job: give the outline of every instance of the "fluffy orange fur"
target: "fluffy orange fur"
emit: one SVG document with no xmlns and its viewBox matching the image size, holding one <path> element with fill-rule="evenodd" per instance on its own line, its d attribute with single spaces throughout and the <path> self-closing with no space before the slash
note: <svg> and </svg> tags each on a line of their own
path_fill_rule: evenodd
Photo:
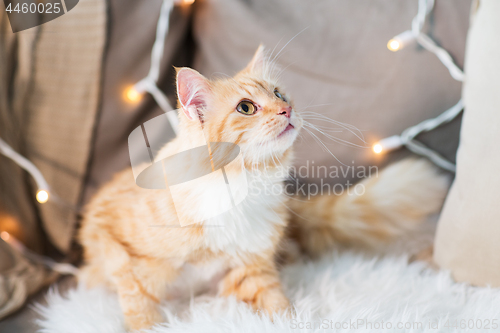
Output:
<svg viewBox="0 0 500 333">
<path fill-rule="evenodd" d="M 290 303 L 281 288 L 275 257 L 285 234 L 292 236 L 307 253 L 318 254 L 338 241 L 384 239 L 406 228 L 407 224 L 439 209 L 446 185 L 432 170 L 429 165 L 422 162 L 410 161 L 385 177 L 368 181 L 372 192 L 356 198 L 327 196 L 307 202 L 297 201 L 289 202 L 284 194 L 277 199 L 249 197 L 246 210 L 227 217 L 222 227 L 214 231 L 202 222 L 193 221 L 184 227 L 180 226 L 173 201 L 168 191 L 142 189 L 136 185 L 130 169 L 119 173 L 111 182 L 104 186 L 88 205 L 79 234 L 79 239 L 84 248 L 84 265 L 80 277 L 89 287 L 104 283 L 117 292 L 128 330 L 146 329 L 163 320 L 158 304 L 169 296 L 171 288 L 187 264 L 195 265 L 216 260 L 223 262 L 223 277 L 219 285 L 220 295 L 232 295 L 249 304 L 256 310 L 270 315 L 287 311 Z M 177 69 L 180 128 L 178 136 L 159 153 L 169 156 L 209 142 L 235 142 L 241 149 L 246 172 L 236 168 L 226 170 L 227 174 L 258 171 L 270 177 L 270 182 L 281 183 L 283 179 L 273 177 L 269 171 L 288 166 L 293 158 L 292 145 L 302 125 L 302 121 L 291 101 L 273 78 L 261 46 L 247 67 L 232 78 L 208 80 L 194 70 L 186 68 Z M 425 183 L 424 190 L 414 192 L 402 207 L 397 192 L 406 190 L 395 185 L 395 190 L 384 192 L 384 186 L 389 186 L 392 177 L 402 176 L 404 184 L 418 187 Z M 199 208 L 196 201 L 205 194 L 194 190 L 185 194 L 185 202 L 195 214 Z M 243 114 L 236 110 L 242 101 L 252 103 L 256 111 L 252 114 Z M 289 213 L 288 204 L 305 218 L 292 218 Z M 379 201 L 378 195 L 394 199 L 394 203 L 387 205 Z M 179 170 L 188 170 L 195 161 L 188 158 Z M 420 193 L 428 190 L 437 193 L 431 200 Z M 405 181 L 405 172 L 412 172 L 411 180 Z M 290 230 L 286 231 L 287 225 L 291 221 Z M 387 213 L 394 208 L 397 213 Z M 384 178 L 386 183 L 377 185 Z M 182 219 L 193 218 L 188 215 Z"/>
</svg>

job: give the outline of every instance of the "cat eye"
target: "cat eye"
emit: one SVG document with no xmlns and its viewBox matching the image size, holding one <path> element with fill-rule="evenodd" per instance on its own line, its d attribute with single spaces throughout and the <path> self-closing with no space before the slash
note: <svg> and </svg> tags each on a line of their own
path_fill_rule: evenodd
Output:
<svg viewBox="0 0 500 333">
<path fill-rule="evenodd" d="M 282 100 L 282 101 L 286 102 L 286 100 L 284 96 L 277 90 L 279 89 L 275 89 L 274 92 L 275 96 Z"/>
<path fill-rule="evenodd" d="M 255 105 L 252 102 L 248 101 L 243 101 L 239 103 L 236 109 L 239 112 L 246 115 L 251 115 L 255 113 L 256 109 Z"/>
</svg>

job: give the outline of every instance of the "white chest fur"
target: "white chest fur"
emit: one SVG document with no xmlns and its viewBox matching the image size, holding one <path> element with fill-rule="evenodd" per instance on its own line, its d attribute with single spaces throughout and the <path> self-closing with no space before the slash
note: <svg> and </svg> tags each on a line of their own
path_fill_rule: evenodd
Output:
<svg viewBox="0 0 500 333">
<path fill-rule="evenodd" d="M 248 188 L 248 194 L 246 198 L 234 208 L 209 220 L 205 221 L 204 226 L 204 238 L 205 246 L 214 252 L 223 251 L 227 254 L 233 257 L 240 257 L 246 254 L 257 253 L 269 248 L 273 245 L 273 239 L 276 235 L 278 225 L 285 225 L 284 217 L 279 215 L 276 211 L 279 206 L 284 204 L 285 196 L 282 190 L 282 178 L 272 178 L 266 175 L 247 174 Z M 217 200 L 216 196 L 211 200 Z"/>
</svg>

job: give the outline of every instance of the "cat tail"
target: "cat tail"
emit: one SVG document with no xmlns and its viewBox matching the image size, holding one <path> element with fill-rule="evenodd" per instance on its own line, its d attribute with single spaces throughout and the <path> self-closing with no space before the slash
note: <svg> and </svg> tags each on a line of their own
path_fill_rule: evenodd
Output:
<svg viewBox="0 0 500 333">
<path fill-rule="evenodd" d="M 378 174 L 364 180 L 341 195 L 325 195 L 313 197 L 309 200 L 297 197 L 293 197 L 288 201 L 291 212 L 291 220 L 288 233 L 291 238 L 296 240 L 303 251 L 313 256 L 318 255 L 337 244 L 351 244 L 375 247 L 416 227 L 430 215 L 438 213 L 441 208 L 449 187 L 449 177 L 439 172 L 435 166 L 425 159 L 408 158 L 387 167 Z"/>
</svg>

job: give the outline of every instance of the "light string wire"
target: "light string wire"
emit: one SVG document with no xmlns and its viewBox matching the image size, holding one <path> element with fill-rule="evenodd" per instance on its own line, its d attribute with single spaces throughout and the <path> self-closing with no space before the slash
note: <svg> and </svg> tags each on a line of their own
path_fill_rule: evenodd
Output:
<svg viewBox="0 0 500 333">
<path fill-rule="evenodd" d="M 61 274 L 77 275 L 79 271 L 77 267 L 67 263 L 60 263 L 48 257 L 37 254 L 31 251 L 12 235 L 5 231 L 0 232 L 0 237 L 13 248 L 22 254 L 31 261 L 39 263 L 52 270 Z"/>
<path fill-rule="evenodd" d="M 174 0 L 163 0 L 157 25 L 156 35 L 151 54 L 151 63 L 149 72 L 147 76 L 132 87 L 139 94 L 146 92 L 150 93 L 160 107 L 165 113 L 175 134 L 177 135 L 178 129 L 179 121 L 175 112 L 171 106 L 165 94 L 158 88 L 157 83 L 159 76 L 161 61 L 164 52 L 165 40 L 167 35 L 171 13 L 174 6 Z"/>
<path fill-rule="evenodd" d="M 36 183 L 37 187 L 37 191 L 36 198 L 38 202 L 43 203 L 47 202 L 49 198 L 49 190 L 50 188 L 42 173 L 40 171 L 33 163 L 18 153 L 2 139 L 0 137 L 0 153 L 9 158 L 13 161 L 19 166 L 28 172 L 32 176 Z"/>
<path fill-rule="evenodd" d="M 464 106 L 461 99 L 454 106 L 447 110 L 437 117 L 426 120 L 405 130 L 402 134 L 389 137 L 381 140 L 372 147 L 376 154 L 385 151 L 390 151 L 405 146 L 411 151 L 417 154 L 428 158 L 437 165 L 442 168 L 452 172 L 456 172 L 456 165 L 446 159 L 438 153 L 415 139 L 415 137 L 423 132 L 429 131 L 451 121 L 463 110 Z M 437 57 L 448 70 L 453 79 L 463 82 L 464 78 L 464 73 L 454 62 L 449 53 L 444 49 L 440 47 L 427 35 L 422 32 L 427 16 L 434 8 L 434 0 L 418 0 L 418 11 L 412 22 L 411 30 L 408 30 L 396 36 L 388 42 L 387 46 L 392 51 L 397 51 L 401 49 L 409 43 L 414 40 L 424 48 L 437 56 Z"/>
</svg>

